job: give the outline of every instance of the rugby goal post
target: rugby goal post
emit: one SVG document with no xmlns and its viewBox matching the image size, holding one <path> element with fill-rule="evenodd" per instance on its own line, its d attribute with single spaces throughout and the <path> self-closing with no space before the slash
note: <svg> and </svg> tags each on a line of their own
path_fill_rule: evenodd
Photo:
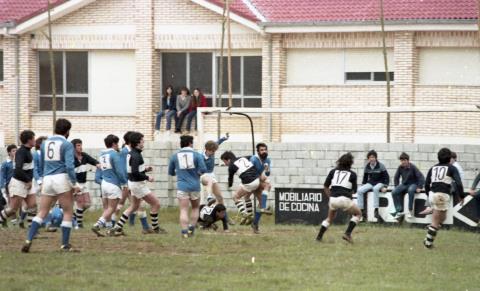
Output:
<svg viewBox="0 0 480 291">
<path fill-rule="evenodd" d="M 311 113 L 431 113 L 466 112 L 480 113 L 480 105 L 457 105 L 453 106 L 399 106 L 354 107 L 313 108 L 257 108 L 235 107 L 231 108 L 219 107 L 201 107 L 197 108 L 197 125 L 198 129 L 197 136 L 197 140 L 201 146 L 204 142 L 204 118 L 203 113 L 239 114 L 263 114 L 286 113 L 308 114 Z"/>
</svg>

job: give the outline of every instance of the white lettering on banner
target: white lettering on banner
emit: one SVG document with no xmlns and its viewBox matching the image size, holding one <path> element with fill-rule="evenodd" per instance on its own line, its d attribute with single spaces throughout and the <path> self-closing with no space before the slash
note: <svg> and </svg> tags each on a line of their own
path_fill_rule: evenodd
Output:
<svg viewBox="0 0 480 291">
<path fill-rule="evenodd" d="M 306 202 L 322 202 L 322 193 L 308 193 L 288 192 L 280 192 L 279 195 L 280 200 L 282 201 L 297 202 L 301 201 Z"/>
</svg>

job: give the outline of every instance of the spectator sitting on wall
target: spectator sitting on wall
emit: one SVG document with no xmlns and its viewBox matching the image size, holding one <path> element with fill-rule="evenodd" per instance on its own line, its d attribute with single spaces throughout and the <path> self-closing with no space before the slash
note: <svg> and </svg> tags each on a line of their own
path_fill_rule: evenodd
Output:
<svg viewBox="0 0 480 291">
<path fill-rule="evenodd" d="M 205 97 L 202 93 L 199 88 L 195 88 L 193 92 L 191 99 L 190 106 L 188 110 L 189 112 L 186 117 L 187 119 L 187 124 L 186 126 L 187 134 L 189 134 L 191 129 L 191 125 L 194 118 L 195 118 L 195 130 L 197 130 L 197 124 L 196 120 L 197 112 L 197 107 L 207 107 L 207 101 Z"/>
<path fill-rule="evenodd" d="M 161 110 L 157 113 L 155 127 L 155 132 L 157 135 L 160 131 L 162 117 L 166 115 L 166 131 L 169 132 L 171 128 L 171 123 L 172 117 L 176 119 L 176 97 L 173 91 L 173 85 L 168 85 L 165 90 L 165 92 L 161 99 Z"/>
<path fill-rule="evenodd" d="M 367 155 L 368 162 L 366 166 L 365 166 L 363 179 L 362 184 L 364 185 L 360 187 L 357 192 L 357 203 L 362 212 L 362 216 L 365 221 L 367 218 L 367 212 L 364 208 L 364 197 L 365 193 L 373 190 L 374 196 L 373 203 L 374 211 L 374 215 L 377 220 L 380 220 L 381 218 L 378 213 L 379 201 L 379 196 L 380 192 L 386 192 L 386 188 L 389 183 L 389 175 L 386 168 L 383 164 L 378 161 L 377 156 L 377 152 L 374 150 L 370 150 Z"/>
<path fill-rule="evenodd" d="M 407 192 L 409 197 L 408 204 L 408 211 L 406 214 L 407 218 L 411 218 L 413 213 L 413 208 L 415 193 L 419 193 L 423 187 L 425 182 L 425 179 L 423 175 L 416 166 L 409 161 L 409 155 L 403 152 L 399 158 L 400 162 L 400 166 L 398 167 L 394 177 L 394 183 L 395 187 L 392 193 L 394 203 L 396 212 L 392 214 L 397 219 L 402 218 L 405 214 L 403 209 L 404 209 L 403 197 Z M 401 177 L 401 183 L 399 182 Z"/>
<path fill-rule="evenodd" d="M 187 114 L 190 106 L 191 101 L 191 97 L 188 88 L 184 87 L 181 89 L 181 93 L 178 97 L 177 95 L 176 106 L 176 128 L 175 133 L 181 133 L 181 130 L 182 124 Z"/>
</svg>

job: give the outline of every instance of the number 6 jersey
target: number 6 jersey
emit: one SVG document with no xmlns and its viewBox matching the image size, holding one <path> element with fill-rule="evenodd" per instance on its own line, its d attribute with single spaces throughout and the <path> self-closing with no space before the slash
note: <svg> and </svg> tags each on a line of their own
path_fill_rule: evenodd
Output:
<svg viewBox="0 0 480 291">
<path fill-rule="evenodd" d="M 456 186 L 455 188 L 460 197 L 463 197 L 464 195 L 463 185 L 457 168 L 449 164 L 437 164 L 431 168 L 428 172 L 426 179 L 425 186 L 425 191 L 427 194 L 431 191 L 435 193 L 444 193 L 450 195 L 452 188 L 452 182 L 455 182 Z"/>
<path fill-rule="evenodd" d="M 337 197 L 344 196 L 350 198 L 351 198 L 353 193 L 357 192 L 357 177 L 356 173 L 350 170 L 343 170 L 336 168 L 330 171 L 328 175 L 324 184 L 324 188 L 330 188 L 331 192 L 330 197 Z"/>
<path fill-rule="evenodd" d="M 73 185 L 77 182 L 74 163 L 74 148 L 72 144 L 63 136 L 59 135 L 54 135 L 43 142 L 41 148 L 40 164 L 40 168 L 43 177 L 53 175 L 67 173 L 70 181 Z"/>
</svg>

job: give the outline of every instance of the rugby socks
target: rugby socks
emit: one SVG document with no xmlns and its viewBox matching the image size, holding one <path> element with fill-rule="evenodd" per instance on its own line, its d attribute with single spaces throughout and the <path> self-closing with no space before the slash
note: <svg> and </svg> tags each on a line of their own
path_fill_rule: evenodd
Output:
<svg viewBox="0 0 480 291">
<path fill-rule="evenodd" d="M 115 212 L 113 215 L 112 213 L 111 221 L 113 226 L 117 225 L 116 224 L 117 218 Z"/>
<path fill-rule="evenodd" d="M 316 239 L 320 241 L 321 240 L 322 240 L 324 234 L 327 230 L 330 224 L 327 220 L 324 220 L 321 225 L 321 227 Z"/>
<path fill-rule="evenodd" d="M 155 230 L 159 228 L 158 223 L 158 213 L 154 213 L 150 212 L 150 217 L 152 226 L 152 230 L 153 229 Z"/>
<path fill-rule="evenodd" d="M 138 214 L 140 218 L 140 220 L 142 227 L 144 230 L 148 230 L 150 227 L 148 223 L 147 218 L 146 211 L 140 211 Z"/>
<path fill-rule="evenodd" d="M 27 223 L 28 227 L 31 227 L 33 220 L 33 219 L 37 214 L 37 213 L 36 209 L 31 209 L 33 210 L 29 210 L 25 213 L 27 213 Z"/>
<path fill-rule="evenodd" d="M 260 204 L 262 209 L 263 209 L 267 208 L 267 204 L 268 194 L 265 190 L 263 193 L 262 191 L 261 200 L 261 204 Z"/>
<path fill-rule="evenodd" d="M 0 223 L 6 222 L 9 216 L 7 213 L 7 210 L 5 209 L 1 211 L 0 214 Z"/>
<path fill-rule="evenodd" d="M 43 219 L 40 218 L 36 216 L 36 217 L 33 218 L 32 224 L 28 232 L 27 237 L 27 241 L 31 242 L 36 235 L 37 235 L 38 231 L 41 226 L 43 222 Z"/>
<path fill-rule="evenodd" d="M 245 206 L 243 202 L 243 201 L 240 200 L 240 201 L 235 202 L 235 206 L 238 208 L 238 212 L 241 213 L 245 213 Z"/>
<path fill-rule="evenodd" d="M 429 225 L 427 229 L 427 233 L 424 242 L 425 247 L 430 248 L 433 246 L 433 243 L 437 234 L 438 230 L 439 229 L 431 225 Z"/>
<path fill-rule="evenodd" d="M 136 212 L 133 212 L 129 217 L 129 224 L 130 226 L 134 226 L 135 224 Z"/>
<path fill-rule="evenodd" d="M 193 235 L 195 231 L 195 226 L 190 224 L 188 227 L 188 233 L 189 235 Z"/>
<path fill-rule="evenodd" d="M 123 229 L 124 224 L 125 224 L 129 217 L 124 213 L 123 213 L 119 221 L 117 222 L 115 227 L 118 229 Z"/>
<path fill-rule="evenodd" d="M 246 200 L 245 203 L 245 213 L 250 216 L 253 214 L 253 205 L 252 200 Z"/>
<path fill-rule="evenodd" d="M 253 224 L 258 225 L 259 222 L 262 215 L 263 214 L 259 211 L 261 210 L 257 210 L 255 214 L 255 215 L 254 219 Z"/>
<path fill-rule="evenodd" d="M 82 228 L 83 226 L 83 220 L 84 212 L 85 210 L 80 208 L 76 208 L 75 212 L 75 216 L 78 227 Z"/>
<path fill-rule="evenodd" d="M 349 235 L 350 236 L 353 230 L 356 226 L 359 220 L 359 218 L 354 216 L 353 216 L 350 221 L 346 231 L 345 234 Z"/>
<path fill-rule="evenodd" d="M 94 225 L 95 227 L 99 227 L 106 226 L 106 221 L 103 216 L 101 216 Z"/>
<path fill-rule="evenodd" d="M 72 228 L 72 221 L 62 221 L 61 225 L 62 235 L 62 246 L 65 246 L 69 244 L 71 230 Z"/>
<path fill-rule="evenodd" d="M 107 229 L 111 229 L 113 226 L 111 221 L 107 221 L 105 224 L 105 226 Z"/>
<path fill-rule="evenodd" d="M 26 217 L 27 217 L 28 213 L 26 210 L 20 209 L 20 222 L 24 222 Z"/>
</svg>

